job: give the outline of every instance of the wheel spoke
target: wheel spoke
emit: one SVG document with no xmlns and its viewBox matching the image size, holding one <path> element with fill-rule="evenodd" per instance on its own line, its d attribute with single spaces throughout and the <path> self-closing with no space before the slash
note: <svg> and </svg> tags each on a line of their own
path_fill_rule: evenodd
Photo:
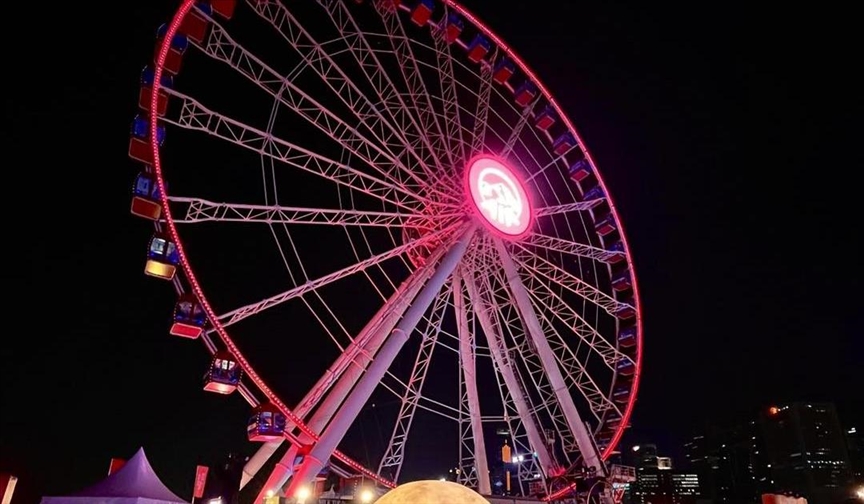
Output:
<svg viewBox="0 0 864 504">
<path fill-rule="evenodd" d="M 536 105 L 542 97 L 538 96 L 527 106 L 523 109 L 519 119 L 512 129 L 504 147 L 499 154 L 500 157 L 505 158 L 510 154 L 520 139 L 523 131 L 530 121 L 534 116 L 533 112 Z"/>
<path fill-rule="evenodd" d="M 323 209 L 269 205 L 262 205 L 216 202 L 198 198 L 169 196 L 169 200 L 177 206 L 174 222 L 187 224 L 209 222 L 240 222 L 274 224 L 305 224 L 339 226 L 401 227 L 412 225 L 428 218 L 420 214 L 409 214 L 396 212 Z M 443 221 L 452 220 L 459 217 L 458 213 L 440 216 Z"/>
<path fill-rule="evenodd" d="M 542 207 L 536 209 L 536 216 L 549 216 L 562 214 L 577 211 L 582 211 L 591 210 L 605 201 L 602 197 L 594 199 L 565 204 Z"/>
<path fill-rule="evenodd" d="M 391 47 L 398 63 L 403 80 L 408 89 L 409 97 L 408 101 L 403 101 L 413 112 L 414 117 L 418 120 L 421 130 L 426 137 L 425 143 L 431 146 L 433 156 L 439 171 L 443 171 L 442 175 L 447 174 L 456 163 L 446 141 L 427 87 L 420 72 L 417 60 L 411 47 L 411 43 L 406 35 L 396 7 L 392 1 L 374 0 L 374 5 L 384 24 Z"/>
<path fill-rule="evenodd" d="M 473 115 L 474 121 L 472 140 L 472 145 L 470 157 L 478 155 L 483 152 L 488 124 L 489 109 L 491 94 L 493 87 L 493 65 L 496 58 L 494 54 L 488 65 L 481 65 L 481 70 L 480 89 L 475 111 Z"/>
<path fill-rule="evenodd" d="M 436 181 L 439 175 L 435 168 L 441 166 L 434 149 L 424 131 L 414 115 L 410 113 L 411 108 L 402 95 L 370 44 L 364 31 L 360 29 L 347 4 L 341 0 L 318 0 L 319 5 L 323 7 L 344 39 L 349 41 L 349 51 L 380 99 L 380 103 L 394 119 L 396 126 L 402 130 L 407 142 L 416 152 L 426 154 L 422 157 L 427 161 L 420 164 L 430 181 Z"/>
<path fill-rule="evenodd" d="M 587 258 L 606 263 L 626 258 L 624 251 L 608 250 L 564 239 L 536 233 L 531 236 L 522 244 L 517 246 L 527 251 L 527 245 L 543 248 L 550 252 Z"/>
<path fill-rule="evenodd" d="M 467 155 L 464 135 L 459 113 L 460 109 L 457 86 L 457 80 L 454 73 L 452 52 L 445 38 L 445 31 L 440 25 L 433 28 L 433 40 L 438 68 L 439 81 L 442 91 L 441 95 L 445 138 L 448 142 L 448 152 L 458 153 L 457 158 L 451 160 L 455 166 L 465 161 Z M 442 19 L 447 19 L 449 10 L 445 4 Z"/>
<path fill-rule="evenodd" d="M 457 229 L 457 225 L 453 224 L 439 231 L 424 236 L 414 241 L 402 245 L 317 279 L 308 281 L 289 290 L 270 297 L 259 302 L 253 303 L 220 315 L 219 319 L 223 327 L 227 327 L 258 313 L 309 293 L 329 284 L 406 253 L 418 247 L 440 240 L 444 240 Z"/>
<path fill-rule="evenodd" d="M 336 183 L 410 211 L 419 203 L 427 199 L 409 191 L 406 187 L 390 183 L 287 141 L 213 111 L 192 98 L 174 90 L 165 90 L 181 102 L 179 117 L 165 117 L 163 121 L 182 128 L 204 132 L 296 168 L 321 176 Z"/>
<path fill-rule="evenodd" d="M 399 179 L 408 179 L 421 187 L 427 187 L 437 194 L 446 198 L 452 198 L 452 195 L 440 191 L 405 164 L 409 157 L 422 163 L 423 159 L 416 153 L 410 142 L 406 141 L 404 134 L 382 115 L 380 111 L 336 62 L 324 48 L 303 26 L 282 3 L 276 0 L 247 0 L 255 12 L 277 30 L 282 36 L 300 55 L 313 71 L 315 71 L 332 92 L 354 115 L 381 145 L 385 147 L 391 161 L 402 170 L 398 173 Z"/>
<path fill-rule="evenodd" d="M 532 278 L 529 282 L 532 297 L 539 306 L 559 320 L 567 327 L 583 342 L 587 344 L 595 353 L 601 357 L 608 368 L 614 372 L 618 363 L 622 361 L 633 361 L 630 357 L 620 351 L 612 344 L 590 324 L 568 303 L 558 294 L 553 291 L 546 283 Z"/>
<path fill-rule="evenodd" d="M 577 277 L 571 273 L 543 258 L 539 255 L 517 245 L 524 252 L 516 254 L 516 259 L 520 266 L 535 276 L 542 277 L 552 285 L 559 285 L 586 300 L 598 306 L 612 316 L 631 306 L 618 300 Z"/>
</svg>

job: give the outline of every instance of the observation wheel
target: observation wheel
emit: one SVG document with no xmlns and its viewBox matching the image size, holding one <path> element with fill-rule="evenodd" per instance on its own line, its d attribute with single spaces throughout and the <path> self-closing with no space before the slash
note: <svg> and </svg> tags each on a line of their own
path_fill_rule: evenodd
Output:
<svg viewBox="0 0 864 504">
<path fill-rule="evenodd" d="M 244 469 L 244 486 L 265 466 L 270 470 L 257 502 L 269 492 L 294 496 L 313 492 L 324 473 L 365 480 L 384 488 L 428 474 L 431 459 L 445 460 L 456 480 L 486 495 L 505 492 L 555 499 L 569 495 L 576 481 L 615 477 L 607 463 L 629 422 L 638 389 L 641 354 L 641 326 L 636 278 L 621 222 L 597 168 L 568 117 L 530 68 L 482 22 L 455 1 L 239 0 L 183 1 L 171 20 L 158 30 L 154 60 L 141 74 L 140 113 L 133 121 L 129 153 L 141 166 L 133 187 L 132 213 L 155 222 L 144 269 L 146 274 L 172 282 L 178 296 L 170 333 L 203 341 L 213 358 L 204 380 L 205 391 L 241 394 L 253 409 L 247 429 L 250 441 L 263 443 Z M 372 417 L 379 432 L 376 442 L 365 433 Z"/>
</svg>

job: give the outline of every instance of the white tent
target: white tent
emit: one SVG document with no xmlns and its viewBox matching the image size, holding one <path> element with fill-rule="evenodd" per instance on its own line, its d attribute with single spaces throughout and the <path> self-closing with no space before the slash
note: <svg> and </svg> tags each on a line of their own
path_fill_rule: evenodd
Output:
<svg viewBox="0 0 864 504">
<path fill-rule="evenodd" d="M 69 496 L 43 497 L 40 504 L 189 504 L 177 496 L 164 485 L 155 473 L 150 465 L 142 447 L 121 469 L 100 482 L 86 489 Z"/>
</svg>

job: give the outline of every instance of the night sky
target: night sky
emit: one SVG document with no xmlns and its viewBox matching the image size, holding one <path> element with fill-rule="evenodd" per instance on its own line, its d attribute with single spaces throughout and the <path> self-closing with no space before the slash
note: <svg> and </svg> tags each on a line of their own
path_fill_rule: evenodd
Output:
<svg viewBox="0 0 864 504">
<path fill-rule="evenodd" d="M 465 2 L 531 64 L 573 118 L 603 173 L 627 226 L 641 286 L 645 329 L 644 379 L 626 444 L 654 440 L 670 453 L 704 424 L 741 421 L 774 402 L 801 400 L 834 400 L 846 425 L 864 422 L 861 365 L 860 197 L 857 183 L 860 101 L 845 70 L 857 59 L 844 13 L 760 12 L 725 4 L 625 7 L 566 1 L 521 2 L 505 9 L 476 0 Z M 3 144 L 6 149 L 7 221 L 4 281 L 7 307 L 0 366 L 0 469 L 19 476 L 18 504 L 81 488 L 103 477 L 110 457 L 129 457 L 141 445 L 168 486 L 188 498 L 196 463 L 214 464 L 229 450 L 253 453 L 244 433 L 248 408 L 239 397 L 220 398 L 200 391 L 200 379 L 209 357 L 199 344 L 167 336 L 167 318 L 175 299 L 168 285 L 141 274 L 149 224 L 129 215 L 129 187 L 136 168 L 126 155 L 130 119 L 135 115 L 139 72 L 152 53 L 155 27 L 170 17 L 175 2 L 160 0 L 110 10 L 98 2 L 32 3 L 27 12 L 10 12 L 8 18 L 23 31 L 4 30 L 5 74 Z"/>
</svg>

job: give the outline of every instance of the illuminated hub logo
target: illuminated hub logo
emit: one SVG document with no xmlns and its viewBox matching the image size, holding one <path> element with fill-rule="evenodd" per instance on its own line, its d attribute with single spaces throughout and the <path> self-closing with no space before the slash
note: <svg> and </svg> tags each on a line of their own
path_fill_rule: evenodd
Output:
<svg viewBox="0 0 864 504">
<path fill-rule="evenodd" d="M 527 194 L 515 173 L 498 160 L 490 157 L 480 157 L 473 160 L 469 166 L 467 179 L 470 196 L 476 208 L 485 221 L 491 228 L 499 233 L 508 237 L 518 237 L 525 234 L 528 230 L 531 218 L 531 209 Z"/>
</svg>

